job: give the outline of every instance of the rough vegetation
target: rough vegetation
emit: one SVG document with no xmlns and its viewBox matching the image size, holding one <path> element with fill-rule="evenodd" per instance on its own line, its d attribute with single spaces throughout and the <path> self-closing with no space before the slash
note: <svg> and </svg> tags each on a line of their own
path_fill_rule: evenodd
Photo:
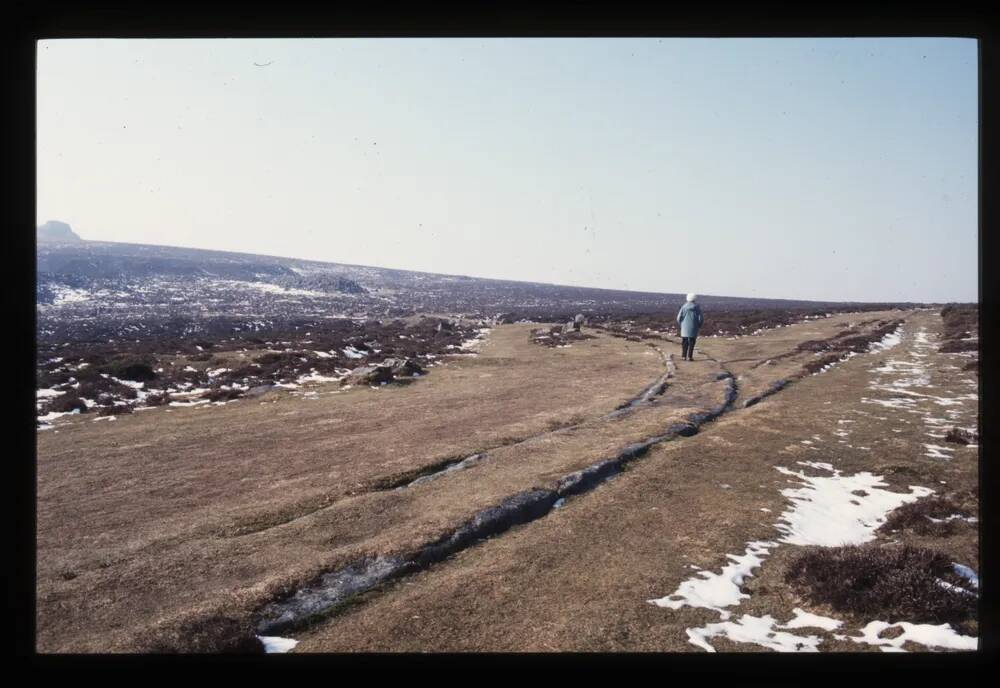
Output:
<svg viewBox="0 0 1000 688">
<path fill-rule="evenodd" d="M 72 341 L 60 346 L 40 344 L 36 377 L 38 389 L 59 395 L 38 398 L 37 415 L 77 411 L 84 414 L 93 408 L 126 402 L 129 406 L 159 406 L 187 392 L 187 401 L 205 399 L 213 402 L 234 400 L 255 386 L 296 383 L 303 378 L 342 379 L 348 384 L 378 384 L 395 381 L 406 382 L 421 374 L 441 355 L 459 352 L 463 343 L 476 337 L 480 322 L 451 318 L 424 317 L 413 320 L 319 321 L 303 320 L 293 326 L 263 335 L 252 330 L 185 338 L 169 339 L 159 345 L 143 341 Z M 192 396 L 192 390 L 203 390 Z"/>
<path fill-rule="evenodd" d="M 879 529 L 880 533 L 889 534 L 899 531 L 908 531 L 921 535 L 947 537 L 956 534 L 962 528 L 968 527 L 968 523 L 964 519 L 970 516 L 968 512 L 948 499 L 935 497 L 920 500 L 902 506 L 893 511 Z M 952 518 L 956 516 L 963 518 Z"/>
<path fill-rule="evenodd" d="M 939 350 L 943 353 L 970 352 L 979 350 L 978 334 L 979 326 L 979 310 L 977 304 L 947 304 L 940 313 L 943 320 L 944 330 Z"/>
<path fill-rule="evenodd" d="M 792 563 L 786 575 L 786 581 L 815 603 L 827 604 L 839 612 L 851 614 L 862 620 L 878 619 L 935 624 L 948 623 L 962 627 L 976 617 L 977 595 L 966 580 L 955 573 L 950 559 L 939 552 L 910 546 L 870 545 L 814 549 L 803 554 Z M 942 581 L 953 587 L 942 586 Z"/>
<path fill-rule="evenodd" d="M 966 445 L 971 444 L 978 444 L 980 435 L 976 432 L 956 427 L 952 427 L 945 436 L 946 441 L 958 444 Z"/>
</svg>

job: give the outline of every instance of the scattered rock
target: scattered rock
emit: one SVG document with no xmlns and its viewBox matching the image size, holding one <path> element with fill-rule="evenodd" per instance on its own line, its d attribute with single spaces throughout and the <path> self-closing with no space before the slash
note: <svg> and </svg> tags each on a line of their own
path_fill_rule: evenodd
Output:
<svg viewBox="0 0 1000 688">
<path fill-rule="evenodd" d="M 354 369 L 345 377 L 341 380 L 341 385 L 367 385 L 376 386 L 393 381 L 394 377 L 392 368 L 388 366 L 364 366 Z"/>
</svg>

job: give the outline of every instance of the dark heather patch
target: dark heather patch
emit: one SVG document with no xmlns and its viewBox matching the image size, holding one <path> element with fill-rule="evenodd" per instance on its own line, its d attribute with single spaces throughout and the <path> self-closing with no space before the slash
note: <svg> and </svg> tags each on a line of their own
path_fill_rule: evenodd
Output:
<svg viewBox="0 0 1000 688">
<path fill-rule="evenodd" d="M 978 433 L 968 431 L 954 426 L 945 436 L 945 441 L 964 445 L 979 443 L 979 437 Z"/>
<path fill-rule="evenodd" d="M 147 632 L 140 640 L 144 652 L 166 654 L 206 653 L 219 654 L 264 654 L 263 645 L 256 637 L 252 623 L 248 620 L 221 615 L 214 615 L 185 623 L 177 624 Z"/>
<path fill-rule="evenodd" d="M 794 560 L 785 575 L 785 580 L 798 592 L 814 603 L 827 604 L 838 612 L 850 614 L 863 621 L 878 619 L 936 624 L 964 624 L 975 619 L 978 598 L 967 582 L 954 572 L 950 559 L 942 553 L 924 548 L 877 545 L 869 545 L 811 549 Z M 944 589 L 940 580 L 969 592 Z"/>
<path fill-rule="evenodd" d="M 38 344 L 36 383 L 39 390 L 80 382 L 76 397 L 98 400 L 99 395 L 109 395 L 111 403 L 137 399 L 136 390 L 110 378 L 145 382 L 145 391 L 162 394 L 179 385 L 251 388 L 295 380 L 304 375 L 343 376 L 356 366 L 384 366 L 383 361 L 392 360 L 392 381 L 401 384 L 428 370 L 438 357 L 457 351 L 460 344 L 476 334 L 482 323 L 456 322 L 430 316 L 410 325 L 400 320 L 372 320 L 361 322 L 346 318 L 322 319 L 292 315 L 276 319 L 268 317 L 265 329 L 248 332 L 246 318 L 232 317 L 163 318 L 152 314 L 135 324 L 142 332 L 122 340 L 111 335 L 117 325 L 106 318 L 71 319 L 56 318 L 47 324 Z M 349 345 L 366 355 L 360 359 L 350 358 L 343 352 Z M 52 410 L 50 399 L 39 400 L 39 416 Z M 228 367 L 209 378 L 209 368 Z M 106 397 L 101 406 L 110 405 Z M 84 362 L 90 366 L 77 369 Z M 134 405 L 156 405 L 147 402 Z"/>
<path fill-rule="evenodd" d="M 979 323 L 979 310 L 977 304 L 947 304 L 940 312 L 943 322 L 942 342 L 939 347 L 939 351 L 943 353 L 978 351 L 979 347 L 978 340 L 971 338 L 978 337 Z"/>
<path fill-rule="evenodd" d="M 939 348 L 940 353 L 947 353 L 970 352 L 979 350 L 979 344 L 977 340 L 970 341 L 968 340 L 951 340 L 944 342 Z"/>
<path fill-rule="evenodd" d="M 153 393 L 148 395 L 145 400 L 147 406 L 161 406 L 166 404 L 171 400 L 170 393 Z"/>
<path fill-rule="evenodd" d="M 110 362 L 100 367 L 99 372 L 108 374 L 116 378 L 133 381 L 150 381 L 156 379 L 157 375 L 152 366 L 152 360 L 145 358 L 128 355 L 122 355 L 116 357 Z"/>
<path fill-rule="evenodd" d="M 129 414 L 133 413 L 132 407 L 127 405 L 113 405 L 104 407 L 99 410 L 97 415 L 102 417 L 107 416 L 114 416 L 124 414 Z"/>
<path fill-rule="evenodd" d="M 227 401 L 239 398 L 244 394 L 241 390 L 230 388 L 226 389 L 220 388 L 216 388 L 209 391 L 204 397 L 213 402 L 222 401 Z"/>
<path fill-rule="evenodd" d="M 890 514 L 885 523 L 880 526 L 877 532 L 883 534 L 888 534 L 894 531 L 906 530 L 921 535 L 930 535 L 944 537 L 953 535 L 966 525 L 964 521 L 956 520 L 936 523 L 930 519 L 943 519 L 956 514 L 965 517 L 970 515 L 967 511 L 945 498 L 935 498 L 922 499 L 902 506 L 896 509 Z"/>
<path fill-rule="evenodd" d="M 47 405 L 47 411 L 52 412 L 66 413 L 76 410 L 82 413 L 86 413 L 88 408 L 85 402 L 74 393 L 68 393 L 50 401 Z"/>
</svg>

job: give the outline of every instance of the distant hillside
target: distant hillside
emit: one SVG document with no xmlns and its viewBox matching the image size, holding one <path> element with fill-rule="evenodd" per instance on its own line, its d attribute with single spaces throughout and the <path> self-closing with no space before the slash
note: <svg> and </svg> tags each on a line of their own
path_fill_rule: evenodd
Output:
<svg viewBox="0 0 1000 688">
<path fill-rule="evenodd" d="M 69 224 L 59 221 L 51 220 L 37 228 L 37 241 L 42 242 L 67 243 L 78 243 L 82 242 L 81 237 L 74 232 Z"/>
<path fill-rule="evenodd" d="M 90 241 L 39 243 L 37 251 L 37 298 L 40 334 L 64 340 L 102 336 L 105 321 L 127 323 L 137 338 L 145 331 L 160 331 L 150 323 L 195 319 L 202 328 L 207 318 L 238 318 L 262 327 L 267 323 L 337 318 L 366 319 L 395 318 L 418 314 L 458 315 L 514 321 L 524 319 L 551 322 L 565 321 L 580 312 L 593 317 L 635 317 L 643 314 L 675 312 L 685 299 L 683 294 L 625 291 L 428 273 L 240 253 L 162 246 Z M 852 308 L 855 304 L 700 295 L 701 304 L 713 311 L 776 309 L 815 310 Z"/>
</svg>

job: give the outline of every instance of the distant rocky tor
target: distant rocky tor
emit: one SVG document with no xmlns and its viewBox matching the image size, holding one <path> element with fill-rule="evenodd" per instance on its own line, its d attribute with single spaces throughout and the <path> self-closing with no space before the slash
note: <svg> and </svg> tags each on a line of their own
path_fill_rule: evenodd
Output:
<svg viewBox="0 0 1000 688">
<path fill-rule="evenodd" d="M 45 242 L 70 243 L 78 243 L 82 242 L 81 237 L 74 232 L 69 224 L 59 221 L 50 220 L 37 228 L 37 240 Z"/>
</svg>

